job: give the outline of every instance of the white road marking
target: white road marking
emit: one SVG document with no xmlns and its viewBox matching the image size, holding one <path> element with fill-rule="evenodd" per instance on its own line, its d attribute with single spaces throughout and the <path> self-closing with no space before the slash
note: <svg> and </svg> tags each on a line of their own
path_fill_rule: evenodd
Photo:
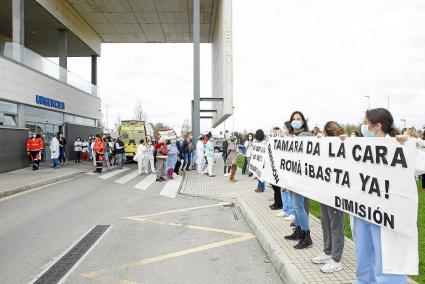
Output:
<svg viewBox="0 0 425 284">
<path fill-rule="evenodd" d="M 99 177 L 102 179 L 107 179 L 119 174 L 120 174 L 130 169 L 128 168 L 124 168 L 122 169 L 116 170 L 109 173 L 105 174 Z"/>
<path fill-rule="evenodd" d="M 139 176 L 138 170 L 136 170 L 132 172 L 117 180 L 115 182 L 120 184 L 124 184 L 137 177 L 138 176 Z"/>
<path fill-rule="evenodd" d="M 90 171 L 85 174 L 91 176 L 94 175 L 98 174 L 92 171 Z"/>
<path fill-rule="evenodd" d="M 142 190 L 146 190 L 147 189 L 155 182 L 156 178 L 156 174 L 150 174 L 144 179 L 142 181 L 135 185 L 135 188 Z"/>
<path fill-rule="evenodd" d="M 165 185 L 163 189 L 160 193 L 160 195 L 167 196 L 165 197 L 175 198 L 178 192 L 182 179 L 182 177 L 177 175 L 174 179 L 168 181 L 166 185 Z"/>
</svg>

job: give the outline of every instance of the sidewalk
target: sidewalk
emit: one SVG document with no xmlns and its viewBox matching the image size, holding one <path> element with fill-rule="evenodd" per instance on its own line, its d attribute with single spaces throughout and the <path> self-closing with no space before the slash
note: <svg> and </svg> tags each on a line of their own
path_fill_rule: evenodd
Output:
<svg viewBox="0 0 425 284">
<path fill-rule="evenodd" d="M 26 168 L 4 173 L 0 174 L 0 197 L 6 196 L 48 184 L 63 180 L 93 169 L 93 163 L 91 162 L 77 164 L 73 161 L 69 161 L 59 169 L 52 169 L 50 163 L 44 163 L 40 165 L 40 169 L 36 171 L 33 171 L 30 165 Z"/>
<path fill-rule="evenodd" d="M 223 160 L 216 156 L 214 170 L 217 177 L 210 179 L 208 177 L 197 174 L 196 171 L 187 172 L 180 193 L 187 195 L 233 202 L 238 204 L 247 221 L 251 227 L 285 283 L 353 283 L 356 269 L 354 245 L 351 239 L 346 238 L 342 262 L 344 270 L 331 274 L 325 274 L 320 271 L 320 265 L 316 265 L 311 262 L 311 258 L 321 253 L 323 248 L 321 223 L 319 219 L 310 214 L 310 220 L 311 234 L 314 244 L 312 248 L 297 251 L 293 247 L 297 242 L 285 240 L 284 236 L 291 234 L 292 229 L 284 219 L 275 215 L 280 210 L 270 210 L 269 205 L 273 204 L 273 190 L 267 187 L 265 193 L 255 193 L 257 182 L 247 176 L 242 176 L 238 168 L 237 182 L 233 184 L 228 181 L 228 177 L 223 177 Z"/>
</svg>

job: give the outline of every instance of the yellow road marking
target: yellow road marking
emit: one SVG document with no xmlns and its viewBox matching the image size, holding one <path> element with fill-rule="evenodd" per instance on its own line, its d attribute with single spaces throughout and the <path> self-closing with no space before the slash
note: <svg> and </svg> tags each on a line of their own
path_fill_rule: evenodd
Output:
<svg viewBox="0 0 425 284">
<path fill-rule="evenodd" d="M 191 229 L 212 232 L 232 235 L 237 237 L 200 246 L 188 249 L 177 251 L 160 256 L 153 257 L 132 262 L 122 265 L 116 267 L 83 273 L 80 275 L 86 279 L 99 280 L 99 278 L 108 273 L 126 270 L 133 268 L 139 268 L 145 265 L 170 259 L 191 254 L 216 248 L 249 240 L 255 238 L 255 235 L 249 233 L 232 231 L 223 229 L 176 223 L 159 220 L 147 219 L 146 217 L 162 215 L 172 213 L 219 206 L 225 205 L 227 203 L 220 203 L 218 204 L 195 207 L 175 210 L 146 215 L 126 217 L 126 219 L 143 222 L 148 222 L 156 224 L 173 226 L 176 227 L 185 227 Z"/>
<path fill-rule="evenodd" d="M 221 247 L 226 245 L 233 244 L 255 238 L 255 236 L 247 232 L 245 235 L 239 237 L 204 245 L 189 249 L 174 252 L 160 256 L 145 259 L 137 261 L 122 265 L 116 268 L 108 269 L 101 269 L 101 270 L 84 273 L 80 275 L 88 279 L 94 279 L 99 277 L 106 273 L 111 272 L 133 268 L 139 268 L 145 265 L 169 259 L 187 255 L 215 248 Z"/>
<path fill-rule="evenodd" d="M 131 217 L 126 218 L 129 219 L 137 221 L 153 223 L 157 224 L 168 225 L 178 227 L 185 227 L 191 229 L 220 233 L 233 235 L 240 236 L 244 236 L 250 233 L 239 232 L 215 228 L 198 226 L 179 223 L 168 222 L 160 220 L 145 219 L 141 218 Z"/>
<path fill-rule="evenodd" d="M 128 280 L 121 280 L 120 279 L 119 284 L 137 284 L 137 282 L 133 282 Z"/>
<path fill-rule="evenodd" d="M 43 189 L 53 186 L 57 184 L 65 182 L 70 180 L 72 178 L 68 178 L 68 179 L 63 180 L 40 186 L 32 189 L 27 190 L 13 194 L 0 198 L 0 202 L 6 201 L 20 196 L 26 194 Z"/>
<path fill-rule="evenodd" d="M 129 217 L 127 218 L 142 218 L 155 216 L 168 214 L 173 213 L 188 211 L 192 210 L 201 209 L 205 208 L 222 206 L 227 204 L 231 204 L 228 202 L 217 203 L 219 204 L 207 205 L 203 206 L 188 208 L 180 209 L 168 211 L 165 211 L 157 213 L 152 214 L 144 215 Z"/>
</svg>

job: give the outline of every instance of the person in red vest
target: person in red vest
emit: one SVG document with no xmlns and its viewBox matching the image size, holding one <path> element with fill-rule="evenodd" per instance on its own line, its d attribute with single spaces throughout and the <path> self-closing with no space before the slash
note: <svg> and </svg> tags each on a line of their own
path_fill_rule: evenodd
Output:
<svg viewBox="0 0 425 284">
<path fill-rule="evenodd" d="M 32 162 L 32 169 L 34 170 L 38 170 L 41 156 L 41 152 L 43 149 L 44 144 L 42 139 L 38 137 L 37 137 L 36 133 L 32 133 L 32 137 L 31 137 L 27 140 L 27 144 L 26 148 L 28 156 L 31 158 Z"/>
<path fill-rule="evenodd" d="M 96 170 L 93 172 L 97 173 L 101 173 L 102 171 L 102 163 L 105 149 L 104 148 L 104 142 L 100 135 L 98 134 L 97 133 L 93 148 L 95 153 L 96 163 Z"/>
</svg>

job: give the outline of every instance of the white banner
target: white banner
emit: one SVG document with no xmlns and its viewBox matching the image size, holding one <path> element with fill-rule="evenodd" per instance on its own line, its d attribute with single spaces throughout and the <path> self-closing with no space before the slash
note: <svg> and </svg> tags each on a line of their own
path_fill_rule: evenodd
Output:
<svg viewBox="0 0 425 284">
<path fill-rule="evenodd" d="M 177 135 L 175 131 L 173 130 L 169 130 L 165 131 L 158 131 L 159 134 L 161 138 L 168 140 L 176 139 L 177 137 Z"/>
<path fill-rule="evenodd" d="M 378 225 L 403 234 L 407 236 L 415 236 L 417 232 L 417 213 L 418 195 L 414 175 L 416 160 L 415 153 L 417 153 L 414 141 L 409 141 L 404 145 L 400 145 L 395 139 L 381 138 L 347 138 L 344 143 L 340 138 L 287 137 L 289 138 L 271 138 L 268 143 L 265 167 L 262 172 L 262 178 L 271 183 L 283 187 L 307 197 Z"/>
<path fill-rule="evenodd" d="M 264 166 L 266 155 L 267 144 L 266 143 L 262 143 L 254 142 L 252 145 L 252 151 L 249 168 L 249 171 L 256 177 L 263 182 L 262 173 Z"/>
</svg>

